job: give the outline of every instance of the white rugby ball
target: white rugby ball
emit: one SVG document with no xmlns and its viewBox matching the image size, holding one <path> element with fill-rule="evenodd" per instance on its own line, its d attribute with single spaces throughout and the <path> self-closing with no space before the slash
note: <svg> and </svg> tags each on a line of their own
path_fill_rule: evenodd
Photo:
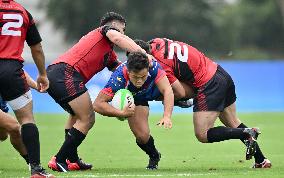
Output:
<svg viewBox="0 0 284 178">
<path fill-rule="evenodd" d="M 133 105 L 134 103 L 134 99 L 132 94 L 129 90 L 125 89 L 121 89 L 117 91 L 114 96 L 111 102 L 111 105 L 115 108 L 121 110 L 131 102 Z M 126 120 L 127 118 L 116 117 L 118 118 L 116 119 L 122 120 Z"/>
</svg>

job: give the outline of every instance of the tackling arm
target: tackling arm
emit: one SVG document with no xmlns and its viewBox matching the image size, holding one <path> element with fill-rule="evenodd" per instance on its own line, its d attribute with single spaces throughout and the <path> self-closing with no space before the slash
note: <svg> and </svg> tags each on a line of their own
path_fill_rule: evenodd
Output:
<svg viewBox="0 0 284 178">
<path fill-rule="evenodd" d="M 172 87 L 175 99 L 176 100 L 182 99 L 185 98 L 187 99 L 195 97 L 194 96 L 194 92 L 192 88 L 186 84 L 181 82 L 178 80 L 177 80 L 173 83 L 172 83 L 171 87 Z"/>
</svg>

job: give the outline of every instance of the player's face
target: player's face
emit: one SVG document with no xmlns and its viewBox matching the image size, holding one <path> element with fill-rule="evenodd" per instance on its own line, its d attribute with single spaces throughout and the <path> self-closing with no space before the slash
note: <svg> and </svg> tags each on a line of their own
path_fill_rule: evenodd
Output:
<svg viewBox="0 0 284 178">
<path fill-rule="evenodd" d="M 134 72 L 132 71 L 128 72 L 129 76 L 129 78 L 131 82 L 134 86 L 138 88 L 142 87 L 142 86 L 145 82 L 147 79 L 148 73 L 148 69 L 146 68 L 138 72 Z"/>
<path fill-rule="evenodd" d="M 120 33 L 124 34 L 125 30 L 126 26 L 125 28 L 125 23 L 122 23 L 118 21 L 114 21 L 113 23 L 112 21 L 112 26 L 120 31 Z"/>
</svg>

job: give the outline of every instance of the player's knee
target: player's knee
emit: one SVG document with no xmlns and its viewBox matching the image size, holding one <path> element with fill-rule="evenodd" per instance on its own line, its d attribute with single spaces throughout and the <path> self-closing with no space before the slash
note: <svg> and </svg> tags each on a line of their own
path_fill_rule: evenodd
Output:
<svg viewBox="0 0 284 178">
<path fill-rule="evenodd" d="M 18 124 L 15 124 L 11 127 L 10 128 L 8 131 L 9 135 L 12 137 L 20 137 L 21 133 L 20 135 L 20 127 L 22 127 Z"/>
<path fill-rule="evenodd" d="M 136 139 L 139 143 L 146 144 L 148 141 L 150 136 L 149 133 L 142 133 L 138 135 L 136 135 Z"/>
<path fill-rule="evenodd" d="M 8 133 L 3 131 L 4 132 L 0 132 L 0 141 L 5 141 L 8 137 Z"/>
<path fill-rule="evenodd" d="M 196 132 L 195 135 L 199 142 L 203 143 L 207 143 L 208 142 L 207 139 L 207 135 L 203 133 Z"/>
</svg>

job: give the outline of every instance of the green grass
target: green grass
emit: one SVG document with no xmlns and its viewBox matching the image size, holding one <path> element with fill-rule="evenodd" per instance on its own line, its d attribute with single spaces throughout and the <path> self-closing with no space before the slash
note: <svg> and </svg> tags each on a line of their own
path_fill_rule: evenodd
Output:
<svg viewBox="0 0 284 178">
<path fill-rule="evenodd" d="M 262 132 L 258 141 L 265 155 L 273 162 L 273 169 L 259 170 L 251 169 L 254 160 L 245 161 L 245 146 L 238 140 L 234 140 L 211 144 L 203 144 L 198 142 L 194 135 L 191 114 L 182 114 L 173 116 L 173 127 L 170 131 L 157 127 L 155 123 L 159 120 L 160 115 L 152 115 L 149 121 L 150 122 L 151 132 L 155 140 L 156 145 L 162 154 L 162 158 L 159 165 L 160 169 L 156 171 L 149 171 L 144 169 L 148 161 L 146 155 L 135 145 L 135 139 L 130 131 L 126 122 L 122 122 L 112 118 L 97 116 L 96 124 L 89 133 L 86 139 L 79 148 L 79 154 L 85 161 L 94 164 L 94 169 L 90 171 L 63 173 L 59 173 L 48 170 L 58 177 L 180 177 L 215 178 L 230 177 L 241 178 L 245 177 L 252 178 L 284 177 L 284 148 L 283 137 L 284 113 L 253 113 L 249 114 L 239 114 L 239 116 L 246 125 L 260 127 Z M 66 120 L 66 115 L 39 114 L 35 116 L 40 131 L 41 147 L 41 160 L 43 165 L 47 168 L 47 163 L 51 157 L 57 152 L 63 141 L 64 135 L 64 124 Z M 29 173 L 24 161 L 12 147 L 8 140 L 0 144 L 0 177 L 28 177 Z"/>
</svg>

